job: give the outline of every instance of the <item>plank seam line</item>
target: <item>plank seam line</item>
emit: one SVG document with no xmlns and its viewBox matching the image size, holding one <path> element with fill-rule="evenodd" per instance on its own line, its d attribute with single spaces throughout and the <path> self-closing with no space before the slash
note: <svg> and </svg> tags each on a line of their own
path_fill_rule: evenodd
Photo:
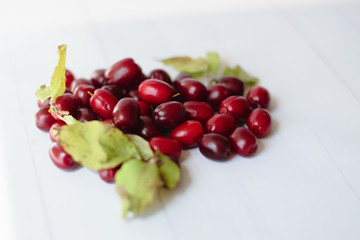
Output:
<svg viewBox="0 0 360 240">
<path fill-rule="evenodd" d="M 360 97 L 355 94 L 348 85 L 347 82 L 342 79 L 331 67 L 329 63 L 328 63 L 320 52 L 316 50 L 310 42 L 308 38 L 307 38 L 302 34 L 301 33 L 296 26 L 296 24 L 290 20 L 282 14 L 281 14 L 279 10 L 275 8 L 273 8 L 274 12 L 279 16 L 285 20 L 286 22 L 294 31 L 304 42 L 312 51 L 319 59 L 333 76 L 346 88 L 355 99 L 356 101 L 360 102 Z"/>
<path fill-rule="evenodd" d="M 50 239 L 54 239 L 51 227 L 47 210 L 45 206 L 45 201 L 42 189 L 40 184 L 40 180 L 37 169 L 34 159 L 33 151 L 30 144 L 29 133 L 25 123 L 24 110 L 21 99 L 19 91 L 18 77 L 17 76 L 12 59 L 12 55 L 8 52 L 6 56 L 10 56 L 8 61 L 11 68 L 14 74 L 14 82 L 16 89 L 15 91 L 19 102 L 20 113 L 22 117 L 22 124 L 25 131 L 27 146 L 29 147 L 30 155 L 31 160 L 35 175 L 35 179 L 37 183 L 38 188 L 41 201 L 41 205 L 44 213 L 44 216 L 48 230 L 49 235 Z M 4 51 L 9 51 L 10 50 L 6 50 Z"/>
</svg>

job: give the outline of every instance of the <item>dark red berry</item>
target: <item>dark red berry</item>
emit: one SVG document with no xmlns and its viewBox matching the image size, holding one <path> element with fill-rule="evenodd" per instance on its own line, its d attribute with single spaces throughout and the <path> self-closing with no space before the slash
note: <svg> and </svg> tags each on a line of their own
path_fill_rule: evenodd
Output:
<svg viewBox="0 0 360 240">
<path fill-rule="evenodd" d="M 267 135 L 270 132 L 271 128 L 271 118 L 269 112 L 265 109 L 261 108 L 257 108 L 252 111 L 249 115 L 247 121 L 247 125 L 250 130 L 258 137 L 263 137 Z"/>
<path fill-rule="evenodd" d="M 71 84 L 72 83 L 74 79 L 74 75 L 73 74 L 70 70 L 66 69 L 65 71 L 66 83 L 65 81 L 66 88 L 70 88 Z"/>
<path fill-rule="evenodd" d="M 50 157 L 54 164 L 59 168 L 65 170 L 70 170 L 74 168 L 77 164 L 69 154 L 65 152 L 65 151 L 58 142 L 54 142 L 49 151 Z"/>
<path fill-rule="evenodd" d="M 134 130 L 138 126 L 140 117 L 140 112 L 139 107 L 137 103 L 134 99 L 127 97 L 120 99 L 119 101 L 116 105 L 113 110 L 113 121 L 117 127 L 121 129 L 122 130 L 130 131 Z"/>
<path fill-rule="evenodd" d="M 169 84 L 170 86 L 172 83 L 171 79 L 167 72 L 161 69 L 156 69 L 152 71 L 149 74 L 148 78 L 151 79 L 156 79 L 161 80 Z"/>
<path fill-rule="evenodd" d="M 41 130 L 45 131 L 49 131 L 49 130 L 53 123 L 57 122 L 56 121 L 52 116 L 49 111 L 49 107 L 43 107 L 38 110 L 35 116 L 36 126 Z"/>
<path fill-rule="evenodd" d="M 126 96 L 129 97 L 130 97 L 137 101 L 142 100 L 139 95 L 138 88 L 138 86 L 134 86 L 130 88 L 125 90 L 125 92 L 124 90 Z"/>
<path fill-rule="evenodd" d="M 43 102 L 42 103 L 39 99 L 37 103 L 39 108 L 46 107 L 50 107 L 50 98 L 47 99 Z"/>
<path fill-rule="evenodd" d="M 120 169 L 121 165 L 114 168 L 108 169 L 103 169 L 98 171 L 99 175 L 101 178 L 103 180 L 108 183 L 114 183 L 114 179 L 116 172 Z"/>
<path fill-rule="evenodd" d="M 229 90 L 225 85 L 221 84 L 214 84 L 207 87 L 207 95 L 206 102 L 210 104 L 214 109 L 217 109 L 222 101 L 227 98 L 230 94 Z"/>
<path fill-rule="evenodd" d="M 56 142 L 57 140 L 57 136 L 59 132 L 59 130 L 62 126 L 67 125 L 63 122 L 58 122 L 60 121 L 53 123 L 51 127 L 50 128 L 49 132 L 50 138 L 52 142 Z"/>
<path fill-rule="evenodd" d="M 184 79 L 188 78 L 192 78 L 191 77 L 189 74 L 185 73 L 181 73 L 175 78 L 175 82 L 174 80 L 173 84 L 176 90 L 178 87 L 178 85 L 180 82 L 181 81 Z"/>
<path fill-rule="evenodd" d="M 112 85 L 116 85 L 120 87 L 121 88 L 136 85 L 142 80 L 142 72 L 140 67 L 135 63 L 133 59 L 129 58 L 128 58 L 121 60 L 112 65 L 105 73 L 105 77 L 107 78 L 108 82 L 108 84 Z"/>
<path fill-rule="evenodd" d="M 248 129 L 244 127 L 239 127 L 234 130 L 234 131 L 230 136 L 229 138 L 231 143 L 232 149 L 234 152 L 242 156 L 249 156 L 253 155 L 256 151 L 258 146 L 258 142 L 256 136 Z"/>
<path fill-rule="evenodd" d="M 81 85 L 92 85 L 92 84 L 89 80 L 82 78 L 78 78 L 80 79 L 75 79 L 72 83 L 70 87 L 70 91 L 73 93 L 75 92 L 77 87 Z"/>
<path fill-rule="evenodd" d="M 97 116 L 94 112 L 90 107 L 79 107 L 74 115 L 74 116 L 78 121 L 82 122 L 86 122 L 94 120 L 98 120 Z"/>
<path fill-rule="evenodd" d="M 74 93 L 74 96 L 76 101 L 78 105 L 87 106 L 91 105 L 90 104 L 90 99 L 93 94 L 95 90 L 95 87 L 91 85 L 81 85 L 77 87 Z"/>
<path fill-rule="evenodd" d="M 90 99 L 90 105 L 93 111 L 103 119 L 112 118 L 112 113 L 114 108 L 118 101 L 115 96 L 110 93 L 109 91 L 102 89 L 99 89 L 95 90 L 94 94 Z"/>
<path fill-rule="evenodd" d="M 55 103 L 54 101 L 54 106 L 57 110 L 67 112 L 71 115 L 74 115 L 77 106 L 75 98 L 73 94 L 69 93 L 64 93 L 64 94 L 56 98 Z M 58 116 L 58 115 L 52 112 L 52 115 L 56 120 L 61 121 L 61 120 Z M 62 116 L 66 114 L 59 113 L 58 114 Z"/>
<path fill-rule="evenodd" d="M 123 91 L 117 86 L 115 85 L 105 85 L 100 88 L 108 91 L 114 95 L 117 99 L 118 100 L 119 100 L 124 97 Z"/>
<path fill-rule="evenodd" d="M 166 102 L 170 100 L 174 92 L 172 86 L 163 81 L 154 79 L 149 79 L 144 81 L 139 85 L 138 92 L 141 99 L 149 104 L 154 105 L 158 105 L 162 103 Z"/>
<path fill-rule="evenodd" d="M 152 113 L 150 105 L 142 101 L 136 101 L 139 106 L 140 111 L 140 115 L 143 115 L 152 116 Z"/>
<path fill-rule="evenodd" d="M 140 121 L 139 126 L 137 131 L 138 135 L 139 135 L 145 139 L 148 140 L 153 137 L 161 135 L 161 131 L 160 130 L 149 116 L 140 116 Z"/>
<path fill-rule="evenodd" d="M 106 119 L 102 120 L 102 122 L 110 124 L 115 125 L 113 122 L 112 118 L 108 119 Z"/>
<path fill-rule="evenodd" d="M 193 120 L 189 120 L 181 124 L 171 131 L 170 136 L 173 139 L 175 139 L 179 141 L 183 147 L 184 148 L 190 148 L 195 147 L 197 146 L 200 139 L 204 133 L 203 127 L 201 123 L 199 121 Z"/>
<path fill-rule="evenodd" d="M 188 102 L 184 102 L 183 105 L 187 114 L 188 118 L 192 120 L 196 120 L 204 124 L 212 115 L 213 117 L 214 112 L 213 108 L 207 103 L 206 102 L 196 101 L 186 101 Z"/>
<path fill-rule="evenodd" d="M 229 90 L 230 91 L 230 95 L 237 95 L 242 96 L 244 92 L 244 82 L 239 79 L 235 77 L 229 76 L 223 76 L 219 81 L 219 83 L 221 83 L 225 85 Z"/>
<path fill-rule="evenodd" d="M 270 95 L 268 91 L 264 88 L 260 86 L 255 86 L 251 88 L 250 88 L 247 94 L 247 98 L 254 106 L 255 107 L 268 108 L 268 107 L 270 103 Z"/>
<path fill-rule="evenodd" d="M 241 121 L 245 121 L 247 118 L 252 109 L 250 102 L 245 98 L 241 96 L 231 96 L 227 98 L 220 104 L 219 112 L 222 113 L 227 113 L 231 114 L 236 118 L 238 122 Z"/>
<path fill-rule="evenodd" d="M 205 130 L 208 132 L 213 133 L 217 133 L 222 135 L 227 136 L 235 129 L 237 124 L 236 120 L 233 116 L 229 114 L 220 113 L 214 115 L 210 118 L 208 120 L 205 125 Z"/>
<path fill-rule="evenodd" d="M 93 85 L 97 88 L 99 88 L 105 85 L 107 85 L 107 79 L 105 77 L 105 69 L 97 69 L 92 73 L 91 78 L 90 80 Z"/>
<path fill-rule="evenodd" d="M 171 138 L 165 137 L 160 137 L 154 137 L 149 140 L 149 143 L 151 148 L 154 152 L 157 150 L 158 150 L 162 153 L 170 157 L 175 160 L 179 159 L 180 155 L 181 155 L 182 147 L 180 143 L 176 140 Z"/>
<path fill-rule="evenodd" d="M 206 133 L 208 134 L 204 134 L 199 143 L 199 149 L 202 154 L 206 157 L 210 159 L 222 161 L 227 160 L 231 153 L 231 147 L 230 142 L 225 136 L 215 133 Z"/>
<path fill-rule="evenodd" d="M 187 78 L 180 81 L 176 87 L 177 87 L 177 91 L 179 92 L 181 97 L 186 101 L 201 101 L 205 100 L 207 92 L 206 88 L 201 82 L 191 78 Z"/>
<path fill-rule="evenodd" d="M 155 110 L 154 109 L 153 116 L 154 120 L 157 125 L 163 128 L 172 128 L 178 125 L 186 120 L 186 114 L 184 106 L 180 103 L 175 101 L 170 101 L 168 102 L 160 104 Z"/>
</svg>

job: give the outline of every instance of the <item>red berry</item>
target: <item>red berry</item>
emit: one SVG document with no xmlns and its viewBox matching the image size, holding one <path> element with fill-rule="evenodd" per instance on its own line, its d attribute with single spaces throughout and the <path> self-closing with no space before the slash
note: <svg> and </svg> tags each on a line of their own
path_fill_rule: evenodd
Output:
<svg viewBox="0 0 360 240">
<path fill-rule="evenodd" d="M 96 114 L 94 112 L 90 107 L 79 107 L 74 115 L 74 116 L 78 121 L 82 122 L 86 122 L 98 119 Z"/>
<path fill-rule="evenodd" d="M 90 103 L 89 102 L 91 97 L 95 90 L 95 87 L 91 85 L 81 85 L 77 87 L 74 93 L 75 101 L 76 99 L 77 104 L 84 106 L 89 106 Z"/>
<path fill-rule="evenodd" d="M 219 112 L 222 113 L 229 113 L 233 115 L 237 120 L 238 121 L 242 121 L 246 120 L 247 116 L 248 116 L 252 109 L 250 102 L 245 98 L 241 96 L 231 96 L 227 98 L 220 104 Z"/>
<path fill-rule="evenodd" d="M 176 90 L 177 88 L 178 90 L 178 86 L 181 80 L 182 81 L 183 79 L 190 78 L 192 77 L 188 74 L 186 73 L 181 73 L 175 78 L 175 82 L 174 80 L 173 84 Z"/>
<path fill-rule="evenodd" d="M 49 111 L 49 107 L 43 107 L 38 110 L 35 116 L 36 126 L 41 130 L 45 131 L 49 131 L 49 130 L 53 123 L 57 122 L 56 121 L 52 116 Z"/>
<path fill-rule="evenodd" d="M 48 107 L 50 107 L 50 98 L 47 99 L 43 102 L 42 103 L 39 99 L 37 103 L 39 108 Z"/>
<path fill-rule="evenodd" d="M 113 110 L 113 121 L 117 127 L 121 129 L 121 130 L 130 131 L 135 130 L 139 123 L 140 116 L 140 112 L 139 107 L 137 103 L 134 99 L 126 97 L 127 98 L 122 98 L 116 105 Z"/>
<path fill-rule="evenodd" d="M 94 94 L 90 99 L 90 105 L 93 111 L 103 119 L 112 118 L 112 113 L 114 108 L 118 101 L 115 96 L 110 93 L 109 91 L 102 89 L 99 89 L 95 90 Z"/>
<path fill-rule="evenodd" d="M 105 69 L 97 69 L 92 73 L 91 78 L 90 80 L 93 85 L 97 88 L 99 88 L 105 85 L 107 85 L 107 81 L 105 77 Z"/>
<path fill-rule="evenodd" d="M 79 79 L 74 80 L 71 85 L 70 87 L 70 91 L 73 93 L 75 92 L 77 87 L 81 85 L 91 85 L 92 87 L 92 83 L 88 80 L 83 78 L 79 78 Z"/>
<path fill-rule="evenodd" d="M 207 103 L 206 102 L 196 101 L 186 101 L 188 102 L 184 102 L 183 105 L 187 114 L 188 118 L 192 120 L 196 120 L 204 124 L 212 115 L 213 117 L 214 112 L 213 108 Z"/>
<path fill-rule="evenodd" d="M 161 131 L 160 130 L 155 124 L 152 119 L 148 116 L 140 116 L 140 121 L 137 133 L 142 137 L 147 140 L 151 139 L 149 138 L 155 137 L 161 135 Z"/>
<path fill-rule="evenodd" d="M 137 101 L 142 100 L 139 95 L 138 88 L 138 86 L 134 86 L 132 87 L 124 90 L 125 96 L 130 97 Z"/>
<path fill-rule="evenodd" d="M 58 122 L 60 121 L 53 123 L 51 127 L 50 128 L 49 132 L 50 138 L 52 142 L 56 142 L 57 140 L 57 135 L 59 131 L 59 130 L 62 126 L 67 125 L 63 122 Z"/>
<path fill-rule="evenodd" d="M 228 88 L 225 85 L 221 84 L 214 84 L 207 87 L 207 95 L 206 102 L 210 104 L 214 109 L 217 109 L 222 101 L 229 96 L 230 96 L 230 92 Z"/>
<path fill-rule="evenodd" d="M 255 86 L 251 88 L 250 88 L 247 94 L 247 99 L 252 103 L 254 107 L 268 108 L 268 107 L 270 103 L 270 95 L 268 91 L 264 88 L 260 86 Z"/>
<path fill-rule="evenodd" d="M 233 151 L 242 156 L 249 156 L 253 155 L 256 151 L 258 146 L 258 142 L 256 136 L 248 129 L 244 127 L 239 127 L 234 130 L 234 131 L 229 137 Z"/>
<path fill-rule="evenodd" d="M 237 124 L 236 120 L 232 115 L 228 114 L 220 113 L 221 114 L 217 114 L 213 115 L 210 119 L 209 118 L 205 125 L 205 130 L 208 132 L 213 133 L 217 133 L 222 135 L 227 136 L 235 129 Z"/>
<path fill-rule="evenodd" d="M 271 129 L 271 118 L 269 112 L 265 109 L 261 108 L 257 108 L 252 111 L 249 115 L 247 121 L 247 125 L 250 130 L 258 137 L 263 137 L 269 133 Z"/>
<path fill-rule="evenodd" d="M 162 153 L 170 157 L 175 160 L 179 159 L 180 155 L 181 155 L 182 147 L 180 143 L 176 140 L 171 138 L 165 137 L 160 137 L 154 137 L 149 140 L 149 143 L 151 148 L 154 152 L 157 150 L 158 150 Z"/>
<path fill-rule="evenodd" d="M 124 97 L 124 93 L 123 92 L 118 86 L 114 85 L 105 85 L 100 88 L 108 91 L 114 95 L 117 99 L 118 100 L 119 100 Z"/>
<path fill-rule="evenodd" d="M 155 110 L 154 109 L 153 116 L 154 120 L 157 125 L 163 128 L 172 128 L 178 125 L 186 120 L 186 113 L 184 107 L 181 103 L 174 101 L 170 101 L 168 102 L 160 104 Z"/>
<path fill-rule="evenodd" d="M 69 112 L 68 113 L 71 115 L 73 115 L 75 113 L 77 105 L 76 106 L 76 101 L 74 95 L 70 93 L 64 93 L 64 94 L 56 98 L 54 105 L 57 110 Z M 53 113 L 51 113 L 54 118 L 55 119 L 59 121 L 61 121 L 61 120 L 58 116 L 58 115 L 52 112 Z M 59 113 L 57 114 L 64 115 L 60 113 Z"/>
<path fill-rule="evenodd" d="M 152 71 L 149 74 L 148 78 L 151 79 L 156 79 L 161 80 L 169 84 L 170 86 L 172 83 L 171 79 L 167 72 L 161 69 L 156 69 Z"/>
<path fill-rule="evenodd" d="M 237 95 L 242 96 L 244 91 L 244 82 L 239 79 L 235 77 L 229 76 L 223 76 L 219 81 L 219 83 L 221 83 L 225 85 L 229 90 L 230 91 L 230 95 Z"/>
<path fill-rule="evenodd" d="M 108 183 L 114 183 L 114 179 L 116 172 L 120 169 L 121 165 L 114 168 L 108 169 L 103 169 L 98 171 L 99 175 L 101 178 L 103 180 Z"/>
<path fill-rule="evenodd" d="M 150 105 L 149 105 L 146 103 L 142 101 L 136 101 L 139 106 L 140 111 L 140 115 L 143 115 L 152 116 L 151 108 Z"/>
<path fill-rule="evenodd" d="M 206 157 L 210 159 L 222 161 L 227 160 L 231 153 L 231 147 L 230 142 L 225 136 L 215 133 L 206 133 L 208 134 L 204 134 L 199 143 L 199 149 L 202 154 Z"/>
<path fill-rule="evenodd" d="M 140 67 L 135 63 L 133 59 L 129 58 L 128 58 L 121 60 L 112 65 L 105 73 L 105 77 L 107 78 L 108 82 L 108 84 L 112 85 L 116 85 L 120 87 L 121 88 L 135 85 L 139 83 L 142 79 L 142 72 Z"/>
<path fill-rule="evenodd" d="M 71 84 L 72 83 L 74 79 L 74 75 L 73 74 L 70 70 L 66 69 L 65 71 L 66 83 L 65 81 L 66 88 L 70 88 Z"/>
<path fill-rule="evenodd" d="M 195 147 L 197 146 L 200 139 L 204 133 L 203 127 L 201 123 L 198 121 L 192 120 L 188 120 L 175 128 L 171 131 L 170 136 L 173 139 L 175 139 L 179 141 L 184 148 L 190 148 Z"/>
<path fill-rule="evenodd" d="M 194 79 L 190 78 L 186 78 L 186 79 L 181 80 L 176 87 L 177 87 L 177 91 L 179 92 L 181 97 L 186 101 L 192 101 L 190 100 L 197 101 L 201 101 L 205 100 L 207 92 L 207 90 L 205 86 L 200 82 Z"/>
<path fill-rule="evenodd" d="M 54 164 L 59 168 L 65 170 L 69 170 L 74 168 L 77 164 L 69 154 L 65 152 L 65 151 L 58 142 L 54 142 L 49 151 L 50 157 Z"/>
<path fill-rule="evenodd" d="M 154 79 L 150 79 L 143 81 L 139 86 L 138 91 L 140 98 L 147 103 L 153 105 L 158 105 L 162 103 L 166 102 L 170 100 L 173 94 L 173 90 L 172 86 L 163 81 Z"/>
</svg>

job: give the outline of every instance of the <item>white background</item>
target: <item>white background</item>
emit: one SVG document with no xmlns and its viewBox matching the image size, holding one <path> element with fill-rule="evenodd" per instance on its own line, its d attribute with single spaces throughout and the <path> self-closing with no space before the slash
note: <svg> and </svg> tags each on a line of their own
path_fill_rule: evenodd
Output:
<svg viewBox="0 0 360 240">
<path fill-rule="evenodd" d="M 0 239 L 68 239 L 323 239 L 360 239 L 360 3 L 355 1 L 238 1 L 232 0 L 214 1 L 80 1 L 2 1 L 0 6 Z M 105 184 L 94 172 L 84 169 L 68 173 L 55 168 L 48 157 L 49 137 L 34 126 L 34 115 L 37 110 L 34 92 L 42 84 L 49 82 L 57 60 L 56 47 L 63 42 L 68 45 L 67 66 L 79 77 L 88 77 L 96 68 L 106 68 L 119 59 L 132 56 L 146 72 L 161 66 L 155 59 L 178 55 L 202 56 L 209 50 L 217 51 L 228 64 L 240 64 L 251 73 L 260 78 L 260 84 L 268 88 L 272 96 L 270 109 L 273 119 L 273 130 L 269 136 L 260 140 L 259 152 L 252 158 L 233 157 L 229 162 L 220 163 L 207 160 L 195 149 L 183 153 L 183 179 L 177 191 L 162 191 L 158 200 L 141 216 L 130 221 L 121 219 L 121 204 L 113 185 Z"/>
</svg>

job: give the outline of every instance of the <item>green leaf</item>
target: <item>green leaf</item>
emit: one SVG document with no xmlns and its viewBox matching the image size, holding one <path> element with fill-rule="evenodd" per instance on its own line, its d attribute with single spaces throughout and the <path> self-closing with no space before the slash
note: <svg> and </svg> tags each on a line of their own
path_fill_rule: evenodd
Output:
<svg viewBox="0 0 360 240">
<path fill-rule="evenodd" d="M 257 84 L 259 80 L 260 79 L 251 76 L 247 73 L 238 65 L 237 65 L 233 68 L 226 67 L 223 72 L 222 76 L 233 76 L 238 78 L 244 82 L 248 87 L 250 87 Z"/>
<path fill-rule="evenodd" d="M 42 103 L 47 99 L 50 97 L 51 97 L 51 90 L 49 86 L 42 85 L 40 88 L 40 89 L 37 90 L 35 94 L 38 100 Z"/>
<path fill-rule="evenodd" d="M 115 127 L 99 121 L 88 121 L 90 122 L 83 123 L 79 122 L 71 125 L 63 126 L 60 131 L 58 140 L 64 150 L 72 156 L 74 160 L 84 166 L 95 170 L 113 168 L 130 159 L 139 157 L 139 153 L 136 147 L 122 131 Z"/>
<path fill-rule="evenodd" d="M 143 160 L 147 160 L 152 157 L 153 157 L 154 153 L 150 147 L 149 142 L 147 141 L 143 138 L 137 135 L 133 134 L 127 134 L 128 137 L 136 147 L 140 155 Z"/>
<path fill-rule="evenodd" d="M 205 60 L 208 64 L 208 72 L 215 74 L 218 72 L 220 65 L 220 58 L 218 53 L 216 52 L 208 52 L 205 58 Z"/>
<path fill-rule="evenodd" d="M 166 65 L 171 66 L 173 67 L 180 72 L 182 72 L 190 74 L 190 75 L 194 74 L 198 75 L 207 72 L 207 71 L 209 67 L 207 62 L 202 58 L 198 58 L 194 59 L 187 56 L 183 57 L 176 57 L 160 60 Z"/>
<path fill-rule="evenodd" d="M 66 45 L 60 45 L 58 48 L 59 59 L 58 64 L 56 67 L 51 80 L 51 88 L 50 86 L 51 94 L 51 101 L 55 101 L 58 96 L 62 95 L 65 91 L 66 87 L 65 85 L 66 81 L 65 72 L 66 52 Z"/>
<path fill-rule="evenodd" d="M 134 159 L 135 160 L 130 160 L 124 163 L 120 169 L 117 172 L 115 176 L 115 180 L 118 192 L 122 199 L 123 213 L 123 217 L 126 217 L 127 213 L 130 211 L 137 215 L 144 209 L 154 200 L 157 195 L 159 188 L 163 186 L 163 183 L 159 175 L 159 170 L 157 166 L 152 163 Z"/>
<path fill-rule="evenodd" d="M 159 170 L 160 168 L 160 175 L 162 178 L 166 187 L 170 189 L 171 189 L 175 188 L 178 184 L 180 180 L 181 175 L 179 166 L 167 156 L 163 154 L 159 151 L 156 151 L 155 155 L 160 159 Z"/>
</svg>

